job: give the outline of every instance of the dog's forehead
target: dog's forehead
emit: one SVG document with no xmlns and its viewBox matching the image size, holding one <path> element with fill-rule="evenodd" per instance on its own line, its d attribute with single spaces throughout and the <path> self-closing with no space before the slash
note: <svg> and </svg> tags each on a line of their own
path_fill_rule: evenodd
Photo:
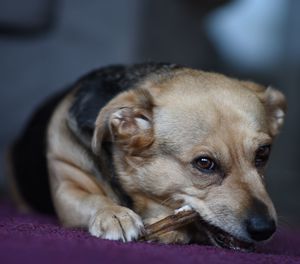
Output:
<svg viewBox="0 0 300 264">
<path fill-rule="evenodd" d="M 162 93 L 156 99 L 155 119 L 154 121 L 157 137 L 171 139 L 180 142 L 194 142 L 201 138 L 214 134 L 217 130 L 230 133 L 240 130 L 246 130 L 254 132 L 267 130 L 266 117 L 265 109 L 259 99 L 253 92 L 242 86 L 239 81 L 218 75 L 211 74 L 205 75 L 201 74 L 198 76 L 183 76 L 167 84 Z"/>
</svg>

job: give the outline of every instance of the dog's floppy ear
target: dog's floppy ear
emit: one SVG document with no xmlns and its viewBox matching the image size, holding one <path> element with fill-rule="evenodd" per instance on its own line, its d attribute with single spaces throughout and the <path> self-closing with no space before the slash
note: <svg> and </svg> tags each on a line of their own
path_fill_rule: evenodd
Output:
<svg viewBox="0 0 300 264">
<path fill-rule="evenodd" d="M 280 91 L 271 87 L 266 88 L 260 85 L 250 82 L 242 82 L 246 87 L 256 93 L 264 105 L 266 110 L 269 126 L 270 134 L 275 137 L 279 132 L 284 122 L 285 114 L 287 109 L 287 105 L 285 97 Z"/>
<path fill-rule="evenodd" d="M 130 90 L 121 94 L 114 99 L 106 106 L 102 109 L 96 121 L 92 142 L 92 150 L 96 155 L 100 155 L 103 142 L 113 142 L 119 146 L 125 151 L 130 154 L 140 153 L 145 148 L 152 144 L 153 140 L 153 122 L 152 118 L 153 102 L 152 97 L 147 90 L 139 89 Z"/>
</svg>

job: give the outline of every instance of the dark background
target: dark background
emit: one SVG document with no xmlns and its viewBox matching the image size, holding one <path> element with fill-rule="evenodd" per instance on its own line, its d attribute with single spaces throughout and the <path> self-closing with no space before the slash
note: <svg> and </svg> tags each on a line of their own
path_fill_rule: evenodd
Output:
<svg viewBox="0 0 300 264">
<path fill-rule="evenodd" d="M 219 71 L 238 78 L 248 79 L 276 87 L 286 94 L 289 104 L 288 113 L 285 126 L 275 145 L 268 173 L 268 184 L 271 195 L 278 210 L 280 222 L 287 225 L 300 224 L 300 178 L 298 170 L 300 151 L 299 97 L 300 71 L 300 0 L 237 0 L 233 1 L 211 0 L 93 0 L 86 1 L 80 0 L 0 0 L 0 117 L 1 125 L 0 134 L 1 168 L 0 181 L 3 193 L 5 189 L 4 154 L 8 145 L 18 134 L 35 107 L 50 94 L 75 80 L 81 75 L 97 67 L 118 63 L 130 63 L 146 61 L 169 61 L 211 71 Z"/>
</svg>

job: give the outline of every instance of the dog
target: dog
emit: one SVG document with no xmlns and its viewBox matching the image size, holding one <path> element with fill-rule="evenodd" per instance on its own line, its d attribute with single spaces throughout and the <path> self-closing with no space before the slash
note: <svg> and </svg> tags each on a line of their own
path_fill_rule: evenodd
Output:
<svg viewBox="0 0 300 264">
<path fill-rule="evenodd" d="M 270 154 L 272 142 L 282 127 L 286 110 L 286 100 L 282 93 L 271 87 L 267 88 L 253 82 L 234 79 L 220 74 L 197 70 L 175 64 L 159 63 L 146 63 L 126 66 L 119 65 L 98 69 L 86 75 L 62 92 L 47 100 L 35 113 L 22 134 L 11 149 L 12 179 L 15 199 L 23 210 L 36 210 L 46 213 L 55 212 L 63 226 L 86 228 L 93 236 L 112 240 L 131 241 L 137 239 L 143 232 L 145 225 L 153 223 L 171 214 L 179 208 L 196 210 L 204 221 L 160 236 L 157 241 L 164 243 L 207 243 L 221 247 L 248 250 L 257 242 L 269 239 L 276 230 L 277 220 L 275 209 L 265 187 L 264 171 Z"/>
</svg>

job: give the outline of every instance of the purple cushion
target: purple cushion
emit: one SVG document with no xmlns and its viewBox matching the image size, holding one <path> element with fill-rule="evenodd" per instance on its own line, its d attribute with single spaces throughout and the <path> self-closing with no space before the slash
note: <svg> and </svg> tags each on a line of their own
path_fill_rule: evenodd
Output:
<svg viewBox="0 0 300 264">
<path fill-rule="evenodd" d="M 130 264 L 139 263 L 145 264 L 152 263 L 186 263 L 235 263 L 300 263 L 300 231 L 280 229 L 271 241 L 260 246 L 255 253 L 245 253 L 232 251 L 208 246 L 192 245 L 165 245 L 134 242 L 136 243 L 124 243 L 99 239 L 93 237 L 83 230 L 67 229 L 60 227 L 56 219 L 51 217 L 35 214 L 26 215 L 17 212 L 10 203 L 1 201 L 0 204 L 0 263 L 70 263 L 74 264 L 79 263 L 132 263 Z"/>
</svg>

